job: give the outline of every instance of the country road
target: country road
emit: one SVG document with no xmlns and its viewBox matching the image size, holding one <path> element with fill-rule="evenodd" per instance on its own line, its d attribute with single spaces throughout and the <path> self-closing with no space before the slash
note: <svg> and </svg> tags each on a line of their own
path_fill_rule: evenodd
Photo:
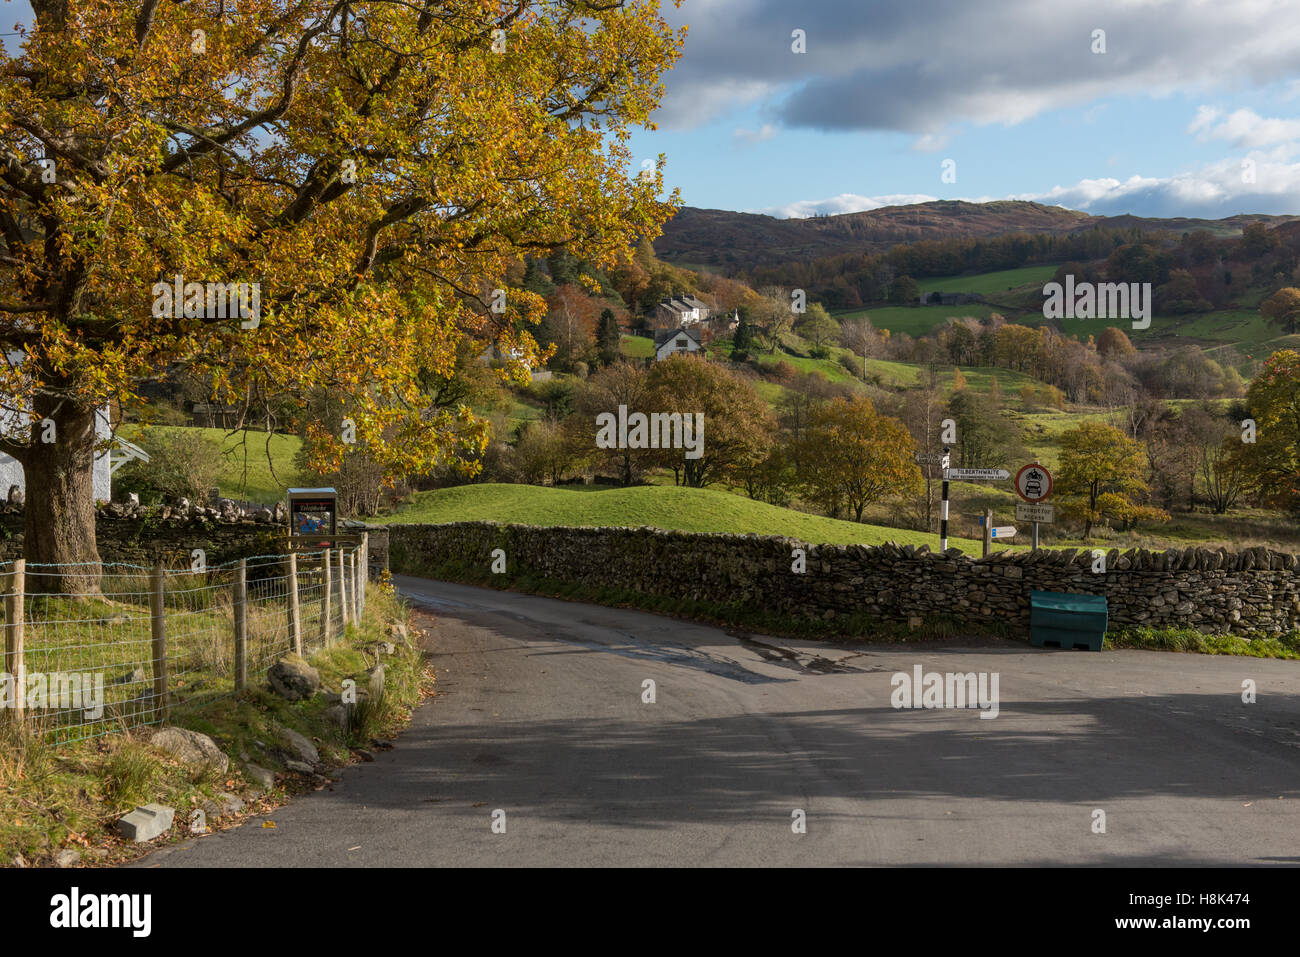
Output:
<svg viewBox="0 0 1300 957">
<path fill-rule="evenodd" d="M 427 627 L 439 694 L 420 708 L 392 751 L 338 773 L 338 783 L 275 811 L 275 830 L 248 825 L 157 851 L 139 866 L 793 865 L 1114 864 L 1300 864 L 1300 662 L 1129 651 L 1095 653 L 1041 651 L 1014 642 L 854 646 L 749 636 L 649 614 L 398 576 L 401 592 L 436 617 Z M 977 710 L 897 710 L 890 706 L 891 675 L 920 664 L 926 672 L 997 672 L 1001 712 L 982 720 Z M 1257 682 L 1258 702 L 1242 703 L 1243 679 Z M 806 812 L 806 834 L 791 831 L 794 810 Z M 505 812 L 505 834 L 491 830 L 495 810 Z M 642 702 L 645 680 L 655 682 L 655 703 Z M 1094 810 L 1105 811 L 1105 833 L 1094 833 Z"/>
</svg>

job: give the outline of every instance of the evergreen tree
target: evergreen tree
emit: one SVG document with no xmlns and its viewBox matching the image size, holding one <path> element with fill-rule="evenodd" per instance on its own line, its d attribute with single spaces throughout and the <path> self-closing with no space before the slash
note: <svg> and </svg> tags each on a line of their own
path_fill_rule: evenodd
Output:
<svg viewBox="0 0 1300 957">
<path fill-rule="evenodd" d="M 564 248 L 557 248 L 547 259 L 552 281 L 558 286 L 578 282 L 582 263 Z"/>
<path fill-rule="evenodd" d="M 555 291 L 555 285 L 537 266 L 537 261 L 530 256 L 526 262 L 524 275 L 521 284 L 524 289 L 537 294 L 545 298 L 550 297 Z"/>
<path fill-rule="evenodd" d="M 597 345 L 599 362 L 605 367 L 618 361 L 621 357 L 621 331 L 616 318 L 611 309 L 605 308 L 600 315 L 597 333 Z"/>
<path fill-rule="evenodd" d="M 737 327 L 733 335 L 733 347 L 732 358 L 738 361 L 743 361 L 748 356 L 749 352 L 754 346 L 754 333 L 743 310 L 741 312 Z"/>
</svg>

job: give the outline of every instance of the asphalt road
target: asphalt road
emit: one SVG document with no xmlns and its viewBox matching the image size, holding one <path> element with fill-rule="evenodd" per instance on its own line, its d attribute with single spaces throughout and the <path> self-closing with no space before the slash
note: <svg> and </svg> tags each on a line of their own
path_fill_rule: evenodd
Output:
<svg viewBox="0 0 1300 957">
<path fill-rule="evenodd" d="M 714 628 L 642 613 L 401 577 L 402 593 L 436 616 L 429 641 L 439 688 L 390 752 L 339 773 L 337 783 L 274 812 L 275 830 L 250 824 L 155 852 L 142 866 L 782 865 L 1113 864 L 1252 864 L 1280 866 L 1300 864 L 1300 663 L 1134 651 L 1097 653 L 1042 651 L 1011 642 L 853 646 L 734 635 Z M 894 709 L 890 676 L 918 664 L 927 672 L 997 672 L 1000 714 L 987 720 L 971 709 Z M 1257 682 L 1258 702 L 1242 703 L 1242 680 Z M 806 834 L 791 830 L 796 809 L 806 814 Z M 655 703 L 643 703 L 644 680 L 655 681 Z M 493 811 L 504 811 L 505 833 L 493 833 Z M 1093 833 L 1096 810 L 1105 812 L 1105 833 Z"/>
</svg>

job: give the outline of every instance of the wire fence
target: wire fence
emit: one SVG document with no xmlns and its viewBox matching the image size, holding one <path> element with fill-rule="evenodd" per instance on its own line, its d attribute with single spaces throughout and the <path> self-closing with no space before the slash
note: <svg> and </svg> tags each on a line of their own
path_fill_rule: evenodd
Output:
<svg viewBox="0 0 1300 957">
<path fill-rule="evenodd" d="M 262 555 L 218 565 L 174 569 L 115 563 L 40 565 L 17 561 L 0 563 L 0 583 L 3 587 L 3 668 L 0 672 L 0 721 L 22 721 L 55 743 L 67 743 L 167 721 L 173 713 L 236 694 L 262 678 L 273 663 L 287 653 L 309 654 L 338 640 L 350 623 L 359 623 L 365 605 L 366 543 L 276 555 Z"/>
</svg>

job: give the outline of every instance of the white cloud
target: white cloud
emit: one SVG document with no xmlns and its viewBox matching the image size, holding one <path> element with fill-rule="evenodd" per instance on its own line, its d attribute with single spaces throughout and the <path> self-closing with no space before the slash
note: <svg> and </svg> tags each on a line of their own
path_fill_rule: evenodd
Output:
<svg viewBox="0 0 1300 957">
<path fill-rule="evenodd" d="M 1201 142 L 1220 140 L 1241 148 L 1253 148 L 1300 139 L 1300 119 L 1263 118 L 1249 108 L 1238 109 L 1224 118 L 1221 111 L 1213 107 L 1203 105 L 1198 110 L 1197 115 L 1186 131 L 1195 134 Z"/>
<path fill-rule="evenodd" d="M 1109 178 L 1083 180 L 1069 187 L 1056 187 L 1046 192 L 1012 197 L 1056 204 L 1105 215 L 1131 213 L 1144 216 L 1217 218 L 1243 212 L 1300 213 L 1300 163 L 1290 162 L 1296 151 L 1289 145 L 1267 153 L 1254 153 L 1245 158 L 1254 164 L 1249 176 L 1240 157 L 1224 159 L 1197 169 L 1165 177 L 1132 176 L 1124 180 Z"/>
<path fill-rule="evenodd" d="M 944 133 L 932 134 L 928 133 L 920 136 L 913 142 L 912 149 L 918 152 L 934 152 L 939 150 L 946 146 L 949 140 L 949 136 Z"/>
<path fill-rule="evenodd" d="M 770 123 L 765 123 L 757 130 L 751 130 L 743 128 L 738 128 L 733 131 L 733 138 L 738 144 L 751 145 L 769 140 L 775 137 L 779 131 L 777 125 Z"/>
<path fill-rule="evenodd" d="M 1222 115 L 1222 111 L 1218 108 L 1202 104 L 1198 109 L 1196 115 L 1185 131 L 1189 134 L 1198 134 L 1202 136 L 1211 128 L 1215 120 Z"/>
<path fill-rule="evenodd" d="M 900 194 L 871 197 L 847 193 L 827 199 L 798 201 L 780 206 L 761 209 L 746 210 L 746 212 L 766 214 L 778 218 L 807 218 L 817 215 L 833 215 L 870 210 L 886 206 L 905 205 L 935 201 L 938 197 L 922 194 Z"/>
<path fill-rule="evenodd" d="M 1165 177 L 1133 175 L 1125 179 L 1110 177 L 1087 178 L 1070 185 L 1057 185 L 1048 190 L 1001 196 L 961 197 L 970 202 L 985 202 L 996 199 L 1027 200 L 1105 215 L 1128 214 L 1159 217 L 1219 218 L 1243 212 L 1300 213 L 1300 143 L 1289 143 L 1266 151 L 1254 151 L 1246 157 L 1232 157 L 1192 170 Z M 920 194 L 909 194 L 869 197 L 853 194 L 843 194 L 829 199 L 798 201 L 766 209 L 752 210 L 785 219 L 863 211 L 888 206 L 934 201 L 936 197 Z M 1248 176 L 1242 166 L 1244 159 L 1254 164 Z"/>
<path fill-rule="evenodd" d="M 666 128 L 688 129 L 700 126 L 765 98 L 777 90 L 777 85 L 757 79 L 718 79 L 693 87 L 684 96 L 668 96 L 655 114 L 655 121 Z"/>
<path fill-rule="evenodd" d="M 1101 114 L 1105 112 L 1108 105 L 1103 103 L 1094 105 L 1085 111 L 1082 116 L 1082 122 L 1087 125 L 1095 125 Z"/>
</svg>

